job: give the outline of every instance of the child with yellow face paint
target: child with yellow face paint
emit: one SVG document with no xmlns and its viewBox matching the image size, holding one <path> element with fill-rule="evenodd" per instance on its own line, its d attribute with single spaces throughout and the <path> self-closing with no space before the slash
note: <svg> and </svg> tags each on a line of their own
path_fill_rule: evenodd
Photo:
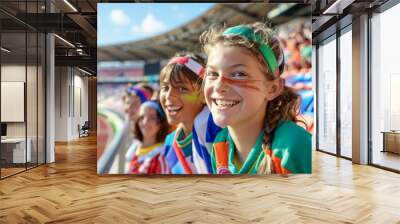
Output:
<svg viewBox="0 0 400 224">
<path fill-rule="evenodd" d="M 192 146 L 193 134 L 193 126 L 196 118 L 199 114 L 207 117 L 207 113 L 210 114 L 206 107 L 203 95 L 201 90 L 202 78 L 204 74 L 204 60 L 199 56 L 189 53 L 179 54 L 171 59 L 167 65 L 162 70 L 160 74 L 160 102 L 170 125 L 176 125 L 177 129 L 166 137 L 164 155 L 168 167 L 169 173 L 176 174 L 185 174 L 202 173 L 196 167 L 193 158 Z M 195 155 L 207 155 L 209 153 L 205 151 Z M 203 164 L 199 167 L 204 167 L 208 165 Z M 206 163 L 204 160 L 200 162 Z"/>
</svg>

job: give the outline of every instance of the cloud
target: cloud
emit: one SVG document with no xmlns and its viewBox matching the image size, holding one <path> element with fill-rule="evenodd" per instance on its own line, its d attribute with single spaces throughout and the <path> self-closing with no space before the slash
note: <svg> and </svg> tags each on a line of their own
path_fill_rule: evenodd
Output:
<svg viewBox="0 0 400 224">
<path fill-rule="evenodd" d="M 122 26 L 128 25 L 130 21 L 129 17 L 121 10 L 119 9 L 115 9 L 111 11 L 110 16 L 111 20 L 115 25 Z"/>
<path fill-rule="evenodd" d="M 132 28 L 132 32 L 135 33 L 140 33 L 141 32 L 141 28 L 138 26 L 133 26 Z"/>
<path fill-rule="evenodd" d="M 143 20 L 139 26 L 137 25 L 133 26 L 132 28 L 132 32 L 135 33 L 142 33 L 147 35 L 157 33 L 166 30 L 166 26 L 164 22 L 155 18 L 153 14 L 149 13 L 148 13 Z"/>
</svg>

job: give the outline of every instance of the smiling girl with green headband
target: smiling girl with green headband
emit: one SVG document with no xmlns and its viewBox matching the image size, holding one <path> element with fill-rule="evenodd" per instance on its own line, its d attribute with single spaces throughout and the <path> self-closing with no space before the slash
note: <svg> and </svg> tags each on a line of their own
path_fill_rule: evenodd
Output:
<svg viewBox="0 0 400 224">
<path fill-rule="evenodd" d="M 284 86 L 284 80 L 279 76 L 283 72 L 284 58 L 279 39 L 262 22 L 249 25 L 242 25 L 226 28 L 212 28 L 201 35 L 200 40 L 208 57 L 204 82 L 204 93 L 207 104 L 217 125 L 223 128 L 218 134 L 213 144 L 211 159 L 214 174 L 265 174 L 276 173 L 280 174 L 297 173 L 311 173 L 311 135 L 304 129 L 296 124 L 297 103 L 299 96 L 289 87 Z"/>
</svg>

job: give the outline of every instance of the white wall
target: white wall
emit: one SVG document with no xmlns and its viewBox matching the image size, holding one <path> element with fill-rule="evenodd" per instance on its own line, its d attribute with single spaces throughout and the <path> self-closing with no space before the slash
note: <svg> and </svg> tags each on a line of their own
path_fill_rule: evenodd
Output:
<svg viewBox="0 0 400 224">
<path fill-rule="evenodd" d="M 13 81 L 24 82 L 26 83 L 25 77 L 27 68 L 28 74 L 33 71 L 32 70 L 37 68 L 30 66 L 29 65 L 26 69 L 25 65 L 14 65 L 11 64 L 7 65 L 2 65 L 1 68 L 1 81 L 8 81 L 12 82 Z M 25 137 L 25 122 L 9 122 L 11 123 L 7 123 L 7 136 L 10 137 Z M 28 97 L 33 95 L 28 92 Z M 1 110 L 7 110 L 7 108 L 1 108 Z M 29 119 L 30 121 L 30 117 L 28 117 Z M 36 97 L 36 92 L 35 95 Z"/>
<path fill-rule="evenodd" d="M 1 111 L 1 122 L 25 122 L 24 114 L 25 90 L 25 82 L 7 82 L 1 81 L 1 108 L 3 108 Z"/>
<path fill-rule="evenodd" d="M 56 67 L 56 87 L 55 100 L 56 114 L 55 112 L 56 120 L 56 132 L 55 141 L 68 141 L 79 138 L 78 124 L 83 125 L 88 119 L 88 78 L 82 75 L 85 75 L 75 68 L 69 67 Z"/>
<path fill-rule="evenodd" d="M 44 128 L 45 123 L 44 118 L 44 92 L 43 74 L 40 66 L 38 67 L 29 65 L 27 66 L 19 64 L 3 64 L 1 67 L 1 82 L 24 82 L 26 85 L 26 107 L 25 105 L 25 99 L 22 108 L 19 108 L 21 113 L 26 114 L 26 120 L 19 122 L 7 122 L 7 137 L 12 138 L 25 138 L 26 135 L 31 145 L 28 147 L 31 149 L 32 153 L 33 162 L 36 162 L 36 157 L 39 158 L 39 163 L 44 163 L 44 150 L 45 145 L 44 138 L 45 133 Z M 2 112 L 13 113 L 13 108 L 9 107 L 1 107 Z M 20 94 L 24 94 L 24 90 L 20 90 Z M 2 98 L 7 96 L 2 95 Z M 38 157 L 37 157 L 37 153 L 39 153 Z"/>
<path fill-rule="evenodd" d="M 74 87 L 75 85 L 74 92 L 74 98 L 75 102 L 74 110 L 75 112 L 72 126 L 73 128 L 72 130 L 73 136 L 78 136 L 78 131 L 77 126 L 78 124 L 83 125 L 85 121 L 88 121 L 88 77 L 84 77 L 83 78 L 82 73 L 79 72 L 77 76 L 76 74 L 77 70 L 75 70 L 74 81 Z"/>
<path fill-rule="evenodd" d="M 1 68 L 1 81 L 21 81 L 25 82 L 25 73 L 26 75 L 25 69 L 26 69 L 25 65 L 2 65 Z M 29 70 L 29 65 L 28 68 Z"/>
<path fill-rule="evenodd" d="M 25 82 L 26 69 L 25 65 L 2 65 L 1 68 L 1 81 L 4 82 L 8 82 L 6 81 L 12 82 L 16 81 L 21 82 Z M 23 122 L 13 122 L 7 124 L 7 136 L 10 137 L 25 137 L 25 123 Z M 7 108 L 1 108 L 1 110 L 7 110 Z M 28 67 L 28 70 L 33 69 L 30 67 Z"/>
<path fill-rule="evenodd" d="M 68 115 L 69 117 L 68 110 L 68 99 L 69 101 L 68 90 L 69 83 L 68 68 L 66 67 L 56 67 L 55 70 L 55 127 L 55 141 L 68 141 Z"/>
</svg>

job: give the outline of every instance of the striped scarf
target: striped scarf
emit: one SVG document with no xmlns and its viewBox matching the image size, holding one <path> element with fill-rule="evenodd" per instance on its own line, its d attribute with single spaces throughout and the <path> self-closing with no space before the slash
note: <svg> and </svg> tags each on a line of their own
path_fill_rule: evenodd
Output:
<svg viewBox="0 0 400 224">
<path fill-rule="evenodd" d="M 184 148 L 191 144 L 192 144 L 192 134 L 191 132 L 188 136 L 184 136 L 184 133 L 183 128 L 179 127 L 176 131 L 173 143 L 173 148 L 180 164 L 184 170 L 184 174 L 193 174 L 193 170 L 194 166 L 192 162 L 188 162 L 192 160 L 192 152 L 188 153 L 185 153 L 183 149 Z"/>
<path fill-rule="evenodd" d="M 264 147 L 262 143 L 263 137 L 263 132 L 259 135 L 254 146 L 253 146 L 243 164 L 240 163 L 235 155 L 236 150 L 235 145 L 231 137 L 227 128 L 225 128 L 218 134 L 215 141 L 213 145 L 213 156 L 215 156 L 214 173 L 219 174 L 266 174 L 273 173 L 284 174 L 288 174 L 290 171 L 281 166 L 281 159 L 273 155 L 272 150 Z"/>
</svg>

